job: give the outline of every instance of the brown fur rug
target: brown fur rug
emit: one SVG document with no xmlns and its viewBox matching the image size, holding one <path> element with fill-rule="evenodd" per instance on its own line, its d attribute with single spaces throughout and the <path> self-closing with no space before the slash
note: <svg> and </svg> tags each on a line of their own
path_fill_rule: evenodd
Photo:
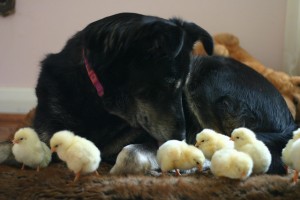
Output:
<svg viewBox="0 0 300 200">
<path fill-rule="evenodd" d="M 290 176 L 275 176 L 267 175 L 253 176 L 244 181 L 226 179 L 213 177 L 209 171 L 185 175 L 178 177 L 172 175 L 161 177 L 162 176 L 146 175 L 114 176 L 108 173 L 111 167 L 103 162 L 98 170 L 100 175 L 91 174 L 82 176 L 78 182 L 73 183 L 74 174 L 69 171 L 63 163 L 54 163 L 38 172 L 28 168 L 22 171 L 18 166 L 0 165 L 0 199 L 28 199 L 32 200 L 37 199 L 165 199 L 182 199 L 186 200 L 193 199 L 201 200 L 220 199 L 234 199 L 273 200 L 300 199 L 300 182 L 293 186 Z"/>
<path fill-rule="evenodd" d="M 209 171 L 199 172 L 192 174 L 187 174 L 177 177 L 172 174 L 162 177 L 155 173 L 149 173 L 149 175 L 139 175 L 117 176 L 108 174 L 111 166 L 101 162 L 99 170 L 100 177 L 93 174 L 82 176 L 78 182 L 73 183 L 74 175 L 63 163 L 52 163 L 49 167 L 43 169 L 39 172 L 28 168 L 22 171 L 20 166 L 0 164 L 0 200 L 10 200 L 26 199 L 30 200 L 41 199 L 149 199 L 176 200 L 180 199 L 185 200 L 202 200 L 227 199 L 231 200 L 238 199 L 269 200 L 281 200 L 300 199 L 300 182 L 293 186 L 291 180 L 291 175 L 287 176 L 275 176 L 267 175 L 253 176 L 244 181 L 235 180 L 214 177 Z M 24 123 L 17 127 L 30 126 L 34 110 L 25 117 Z M 11 137 L 6 135 L 6 139 Z"/>
</svg>

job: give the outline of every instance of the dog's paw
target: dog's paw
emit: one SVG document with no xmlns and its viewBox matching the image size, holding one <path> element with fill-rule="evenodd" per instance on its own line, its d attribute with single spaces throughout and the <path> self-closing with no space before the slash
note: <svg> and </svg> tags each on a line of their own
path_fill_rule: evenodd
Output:
<svg viewBox="0 0 300 200">
<path fill-rule="evenodd" d="M 111 174 L 119 175 L 126 174 L 144 174 L 151 170 L 157 169 L 158 167 L 155 151 L 151 151 L 154 149 L 146 149 L 140 144 L 133 144 L 125 147 L 122 150 L 118 155 L 116 161 L 115 165 L 113 167 L 110 171 Z"/>
</svg>

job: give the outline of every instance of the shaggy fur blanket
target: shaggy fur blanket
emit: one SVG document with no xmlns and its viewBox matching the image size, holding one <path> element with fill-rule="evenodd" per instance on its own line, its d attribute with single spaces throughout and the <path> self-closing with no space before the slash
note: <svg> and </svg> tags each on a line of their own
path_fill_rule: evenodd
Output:
<svg viewBox="0 0 300 200">
<path fill-rule="evenodd" d="M 208 170 L 191 174 L 184 174 L 179 177 L 169 174 L 169 176 L 158 176 L 160 173 L 150 173 L 146 175 L 135 175 L 119 176 L 108 174 L 112 166 L 105 163 L 101 163 L 98 171 L 100 175 L 96 176 L 95 174 L 83 175 L 77 182 L 73 183 L 74 174 L 68 170 L 64 163 L 51 163 L 48 167 L 43 169 L 39 172 L 28 168 L 21 170 L 21 166 L 0 164 L 0 200 L 13 200 L 26 199 L 30 200 L 41 199 L 140 199 L 185 200 L 202 200 L 227 199 L 232 200 L 237 199 L 270 200 L 281 200 L 300 199 L 300 182 L 296 184 L 292 184 L 291 179 L 291 174 L 287 176 L 264 175 L 252 176 L 243 181 L 214 177 Z M 26 116 L 24 122 L 19 127 L 30 126 L 34 110 Z M 0 138 L 5 136 L 1 133 Z M 5 138 L 9 137 L 6 134 Z"/>
<path fill-rule="evenodd" d="M 73 182 L 74 174 L 68 170 L 64 163 L 52 163 L 49 167 L 40 170 L 40 172 L 27 168 L 21 171 L 20 166 L 0 165 L 0 199 L 28 199 L 32 200 L 37 199 L 164 199 L 182 199 L 186 200 L 193 199 L 201 200 L 220 199 L 236 199 L 271 200 L 300 199 L 300 183 L 292 184 L 290 176 L 262 175 L 256 176 L 252 176 L 243 181 L 215 177 L 208 171 L 187 174 L 177 177 L 172 174 L 164 176 L 156 176 L 153 174 L 145 175 L 115 176 L 108 173 L 111 167 L 103 162 L 98 170 L 100 175 L 96 176 L 95 174 L 83 175 L 77 182 Z"/>
</svg>

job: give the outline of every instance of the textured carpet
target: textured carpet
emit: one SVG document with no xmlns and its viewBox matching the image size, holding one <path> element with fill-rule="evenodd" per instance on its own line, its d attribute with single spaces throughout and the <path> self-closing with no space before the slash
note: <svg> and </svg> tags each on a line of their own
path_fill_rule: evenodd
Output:
<svg viewBox="0 0 300 200">
<path fill-rule="evenodd" d="M 74 175 L 66 167 L 63 163 L 54 163 L 38 172 L 29 168 L 22 170 L 17 166 L 0 165 L 0 199 L 63 199 L 165 199 L 182 199 L 186 200 L 193 199 L 201 200 L 220 199 L 238 199 L 269 200 L 300 199 L 300 182 L 293 186 L 290 176 L 277 176 L 263 175 L 251 177 L 244 181 L 240 181 L 223 178 L 216 178 L 211 175 L 209 171 L 185 175 L 178 177 L 171 175 L 163 176 L 165 177 L 150 175 L 115 176 L 108 174 L 111 165 L 102 164 L 98 170 L 100 175 L 90 174 L 81 177 L 78 182 L 73 182 Z"/>
<path fill-rule="evenodd" d="M 224 199 L 231 199 L 276 200 L 281 200 L 300 199 L 300 182 L 295 185 L 291 184 L 291 176 L 273 176 L 267 175 L 253 176 L 244 181 L 240 181 L 223 178 L 216 178 L 211 175 L 209 171 L 199 173 L 184 175 L 180 177 L 176 177 L 172 175 L 161 177 L 154 173 L 147 175 L 115 176 L 108 174 L 111 166 L 102 162 L 98 170 L 100 177 L 93 174 L 82 176 L 77 183 L 73 183 L 74 174 L 68 170 L 63 163 L 54 163 L 39 172 L 28 168 L 21 170 L 21 166 L 8 165 L 0 164 L 0 200 L 11 200 L 26 199 L 30 200 L 39 199 L 99 199 L 159 199 L 166 200 L 179 199 L 186 200 L 193 199 L 197 200 Z M 30 112 L 19 127 L 24 127 L 30 125 L 34 112 Z M 8 135 L 1 135 L 4 139 L 8 138 Z"/>
</svg>

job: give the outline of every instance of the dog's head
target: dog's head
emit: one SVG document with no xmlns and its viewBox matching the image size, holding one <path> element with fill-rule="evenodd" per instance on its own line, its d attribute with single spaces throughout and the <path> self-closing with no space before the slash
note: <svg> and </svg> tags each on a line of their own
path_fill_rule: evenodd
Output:
<svg viewBox="0 0 300 200">
<path fill-rule="evenodd" d="M 111 113 L 116 115 L 124 119 L 134 126 L 143 128 L 159 141 L 163 142 L 169 139 L 183 139 L 185 131 L 185 121 L 182 106 L 182 88 L 189 70 L 190 60 L 190 55 L 193 45 L 196 40 L 201 40 L 208 54 L 211 54 L 213 49 L 213 41 L 210 35 L 204 30 L 195 24 L 176 19 L 167 20 L 151 16 L 147 16 L 130 13 L 121 13 L 103 19 L 93 23 L 83 30 L 83 47 L 85 51 L 85 56 L 97 75 L 104 88 L 104 95 L 101 97 L 105 108 Z"/>
</svg>

